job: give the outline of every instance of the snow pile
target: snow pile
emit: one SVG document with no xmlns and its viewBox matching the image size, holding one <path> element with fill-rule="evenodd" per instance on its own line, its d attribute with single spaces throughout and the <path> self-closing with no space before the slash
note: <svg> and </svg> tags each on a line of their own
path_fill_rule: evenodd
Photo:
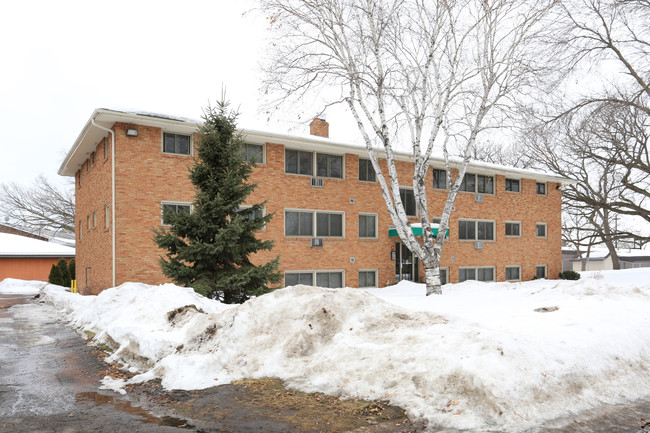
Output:
<svg viewBox="0 0 650 433">
<path fill-rule="evenodd" d="M 541 280 L 517 283 L 488 283 L 470 282 L 444 286 L 444 296 L 424 297 L 424 286 L 405 282 L 383 289 L 327 289 L 299 286 L 278 290 L 234 307 L 206 299 L 187 289 L 171 285 L 153 286 L 131 283 L 88 297 L 47 289 L 45 299 L 68 312 L 71 322 L 97 334 L 96 338 L 116 348 L 112 356 L 141 372 L 131 383 L 161 377 L 166 388 L 200 389 L 248 377 L 276 376 L 303 390 L 375 399 L 386 399 L 407 409 L 411 416 L 426 418 L 431 424 L 458 429 L 495 429 L 512 432 L 526 431 L 544 422 L 594 406 L 650 396 L 650 274 L 648 269 L 615 283 L 603 278 L 584 278 L 579 281 Z M 108 381 L 103 385 L 117 390 L 122 385 Z"/>
<path fill-rule="evenodd" d="M 39 294 L 40 290 L 45 287 L 48 283 L 42 281 L 30 280 L 21 280 L 9 278 L 0 281 L 0 295 L 10 294 L 15 295 L 35 295 Z"/>
</svg>

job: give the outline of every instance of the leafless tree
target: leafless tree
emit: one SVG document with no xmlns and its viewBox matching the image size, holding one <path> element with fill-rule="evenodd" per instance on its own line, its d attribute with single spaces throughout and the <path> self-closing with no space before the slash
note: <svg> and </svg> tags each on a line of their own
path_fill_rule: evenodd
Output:
<svg viewBox="0 0 650 433">
<path fill-rule="evenodd" d="M 532 52 L 533 40 L 547 29 L 540 22 L 554 1 L 534 0 L 523 2 L 515 0 L 441 0 L 433 2 L 420 0 L 260 0 L 261 7 L 279 36 L 273 45 L 273 57 L 267 68 L 267 93 L 278 96 L 276 103 L 314 99 L 314 94 L 326 99 L 325 104 L 345 103 L 353 115 L 364 141 L 378 179 L 388 211 L 402 241 L 422 261 L 426 276 L 426 294 L 440 293 L 439 264 L 446 230 L 453 205 L 478 135 L 486 129 L 497 127 L 513 101 L 547 64 L 544 56 Z M 418 214 L 423 227 L 430 227 L 425 178 L 434 148 L 444 154 L 448 185 L 448 195 L 436 239 L 430 230 L 424 230 L 421 240 L 413 236 L 400 194 L 395 159 L 395 149 L 409 148 L 414 167 L 412 181 Z M 379 158 L 386 158 L 385 170 L 380 164 Z"/>
<path fill-rule="evenodd" d="M 75 211 L 74 192 L 73 188 L 63 188 L 53 185 L 41 174 L 30 187 L 12 183 L 0 185 L 0 213 L 4 215 L 7 220 L 19 227 L 33 233 L 40 234 L 46 232 L 58 232 L 62 231 L 74 233 L 75 229 Z"/>
</svg>

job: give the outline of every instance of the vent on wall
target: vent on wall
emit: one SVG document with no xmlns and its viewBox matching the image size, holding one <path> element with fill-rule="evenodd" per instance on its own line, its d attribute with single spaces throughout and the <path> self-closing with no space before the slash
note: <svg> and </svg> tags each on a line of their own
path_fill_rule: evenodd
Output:
<svg viewBox="0 0 650 433">
<path fill-rule="evenodd" d="M 310 243 L 311 247 L 323 247 L 323 239 L 321 238 L 312 238 Z"/>
<path fill-rule="evenodd" d="M 483 242 L 477 241 L 479 242 L 475 242 L 475 249 L 483 249 Z"/>
<path fill-rule="evenodd" d="M 475 197 L 475 202 L 483 202 L 483 194 L 476 194 Z"/>
<path fill-rule="evenodd" d="M 313 177 L 311 179 L 311 186 L 313 187 L 317 187 L 322 188 L 324 184 L 324 180 L 323 178 Z"/>
</svg>

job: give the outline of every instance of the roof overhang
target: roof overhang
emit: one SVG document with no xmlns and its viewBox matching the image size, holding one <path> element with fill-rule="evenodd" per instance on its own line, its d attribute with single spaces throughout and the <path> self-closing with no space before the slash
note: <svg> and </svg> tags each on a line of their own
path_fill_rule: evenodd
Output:
<svg viewBox="0 0 650 433">
<path fill-rule="evenodd" d="M 122 123 L 156 127 L 181 133 L 191 134 L 197 131 L 202 121 L 186 118 L 170 116 L 161 114 L 109 109 L 96 109 L 85 125 L 77 139 L 59 168 L 58 174 L 64 176 L 74 176 L 98 145 L 109 133 L 93 125 L 93 120 L 99 125 L 111 129 L 115 123 Z M 368 156 L 368 151 L 365 146 L 337 141 L 327 138 L 314 136 L 304 136 L 250 129 L 241 129 L 246 141 L 255 144 L 275 143 L 302 150 L 314 150 L 337 154 L 354 154 L 360 156 Z M 516 179 L 529 178 L 544 182 L 552 182 L 564 185 L 576 183 L 576 180 L 566 178 L 535 170 L 524 169 L 480 162 L 471 162 L 468 169 L 475 174 L 493 175 L 497 174 Z M 445 168 L 445 161 L 443 157 L 432 156 L 429 163 L 436 168 Z M 413 161 L 412 155 L 406 152 L 394 152 L 395 158 L 402 161 Z M 452 160 L 449 165 L 453 168 L 459 168 L 462 162 L 458 160 Z M 381 157 L 383 153 L 382 149 L 377 149 L 377 154 Z"/>
</svg>

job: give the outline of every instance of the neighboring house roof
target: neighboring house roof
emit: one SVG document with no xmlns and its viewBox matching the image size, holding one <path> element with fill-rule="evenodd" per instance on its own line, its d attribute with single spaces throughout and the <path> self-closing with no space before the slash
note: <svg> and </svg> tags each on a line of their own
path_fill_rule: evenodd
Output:
<svg viewBox="0 0 650 433">
<path fill-rule="evenodd" d="M 47 241 L 47 237 L 42 236 L 31 233 L 5 224 L 0 224 L 0 233 L 5 233 L 18 235 L 35 239 L 38 239 L 43 241 Z"/>
<path fill-rule="evenodd" d="M 75 249 L 70 247 L 55 243 L 40 240 L 18 235 L 5 233 L 0 233 L 0 258 L 20 258 L 24 257 L 39 258 L 71 258 L 75 256 Z"/>
<path fill-rule="evenodd" d="M 101 108 L 94 111 L 61 165 L 57 174 L 64 176 L 74 176 L 99 143 L 109 134 L 92 123 L 110 129 L 116 121 L 129 124 L 158 127 L 180 133 L 193 134 L 202 122 L 198 120 L 149 112 Z M 254 144 L 262 144 L 269 142 L 288 145 L 292 147 L 327 152 L 356 154 L 362 156 L 368 154 L 365 146 L 357 144 L 336 141 L 325 137 L 292 135 L 281 133 L 248 129 L 243 128 L 241 132 L 245 135 L 247 141 Z M 530 178 L 545 182 L 557 182 L 563 185 L 575 183 L 574 180 L 532 169 L 524 169 L 474 161 L 469 166 L 473 173 L 482 174 L 500 174 L 514 178 Z M 444 168 L 444 158 L 439 156 L 431 156 L 431 164 Z M 395 152 L 396 159 L 411 160 L 411 154 L 403 152 Z M 452 167 L 458 167 L 460 162 L 452 162 Z"/>
<path fill-rule="evenodd" d="M 641 261 L 650 260 L 650 251 L 646 250 L 636 249 L 627 249 L 623 250 L 618 250 L 617 252 L 619 260 L 630 261 Z M 602 261 L 606 259 L 610 256 L 610 252 L 607 250 L 595 250 L 591 251 L 587 259 L 590 261 Z M 585 259 L 583 258 L 575 258 L 570 261 L 580 261 Z"/>
</svg>

